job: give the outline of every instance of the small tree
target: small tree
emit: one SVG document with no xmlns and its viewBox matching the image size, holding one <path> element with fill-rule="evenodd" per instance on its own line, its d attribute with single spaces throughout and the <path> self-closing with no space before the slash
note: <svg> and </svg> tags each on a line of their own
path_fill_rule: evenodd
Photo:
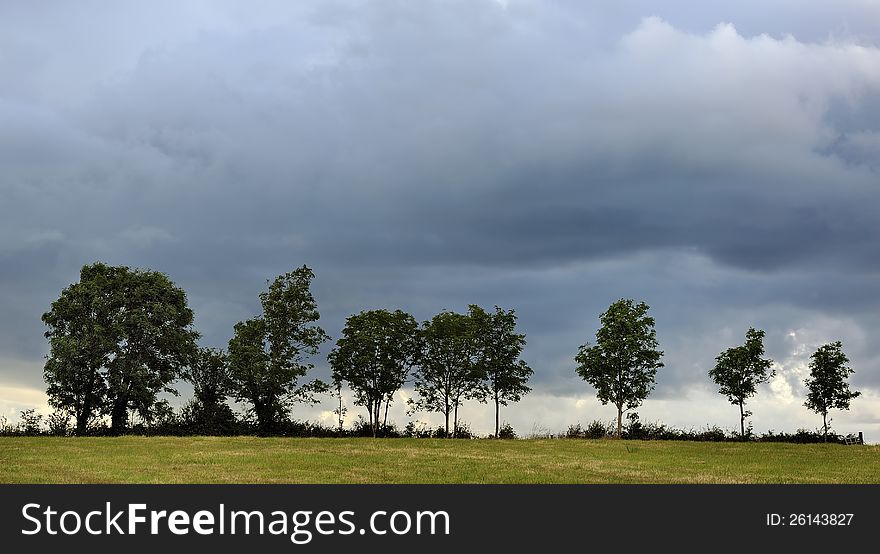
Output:
<svg viewBox="0 0 880 554">
<path fill-rule="evenodd" d="M 756 387 L 760 384 L 767 382 L 775 373 L 771 368 L 773 360 L 763 358 L 764 352 L 763 339 L 765 335 L 764 331 L 755 329 L 750 327 L 746 334 L 746 343 L 740 346 L 729 348 L 716 357 L 716 366 L 709 371 L 709 375 L 719 387 L 719 393 L 725 395 L 732 404 L 740 406 L 741 437 L 745 440 L 746 436 L 745 427 L 745 419 L 753 414 L 744 409 L 745 401 L 756 393 Z"/>
<path fill-rule="evenodd" d="M 644 301 L 637 304 L 631 299 L 621 299 L 610 306 L 600 317 L 601 326 L 596 335 L 596 345 L 585 344 L 581 346 L 575 360 L 579 365 L 575 371 L 596 389 L 598 398 L 602 404 L 612 403 L 617 409 L 616 437 L 621 438 L 623 412 L 639 407 L 654 388 L 657 369 L 664 366 L 660 361 L 663 352 L 657 349 L 658 345 L 653 318 L 647 315 L 649 307 Z"/>
<path fill-rule="evenodd" d="M 842 344 L 839 340 L 822 346 L 811 355 L 810 368 L 810 376 L 805 381 L 805 385 L 808 391 L 805 407 L 823 416 L 823 437 L 826 442 L 829 427 L 828 412 L 834 408 L 844 410 L 849 410 L 850 401 L 860 395 L 860 391 L 851 391 L 846 379 L 855 371 L 848 366 L 849 360 L 842 350 Z"/>
<path fill-rule="evenodd" d="M 261 431 L 267 433 L 289 420 L 290 406 L 296 402 L 316 403 L 314 394 L 328 391 L 329 386 L 318 380 L 300 385 L 297 381 L 315 367 L 306 360 L 317 353 L 319 347 L 328 337 L 321 327 L 314 323 L 320 318 L 316 303 L 309 289 L 314 273 L 305 265 L 295 270 L 277 277 L 260 296 L 263 312 L 261 316 L 237 323 L 228 350 L 230 377 L 230 391 L 236 400 L 249 402 Z"/>
<path fill-rule="evenodd" d="M 333 395 L 338 400 L 338 405 L 332 412 L 337 416 L 338 430 L 339 435 L 341 436 L 344 429 L 344 422 L 347 411 L 347 407 L 344 405 L 342 391 L 342 380 L 334 376 L 332 385 Z"/>
<path fill-rule="evenodd" d="M 202 431 L 210 433 L 227 433 L 231 431 L 235 421 L 235 415 L 226 402 L 230 387 L 229 370 L 227 356 L 222 350 L 210 348 L 201 348 L 198 353 L 193 364 L 185 373 L 185 378 L 192 383 L 194 391 L 194 399 L 184 408 L 184 419 L 198 427 Z"/>
<path fill-rule="evenodd" d="M 458 421 L 458 409 L 466 398 L 477 397 L 480 393 L 481 374 L 475 365 L 476 352 L 473 321 L 468 315 L 444 311 L 422 324 L 422 351 L 418 371 L 416 371 L 414 388 L 419 393 L 419 400 L 413 403 L 415 409 L 444 413 L 445 422 L 445 437 L 456 436 Z M 452 434 L 450 434 L 450 414 L 453 418 Z"/>
<path fill-rule="evenodd" d="M 472 304 L 468 310 L 475 329 L 476 368 L 483 378 L 483 392 L 479 398 L 481 402 L 493 401 L 495 406 L 495 437 L 500 438 L 500 406 L 505 406 L 510 402 L 517 402 L 531 390 L 526 384 L 533 371 L 525 362 L 519 359 L 525 343 L 525 335 L 515 333 L 516 317 L 514 310 L 504 311 L 496 305 L 494 313 L 488 313 L 478 306 Z"/>
<path fill-rule="evenodd" d="M 387 426 L 387 412 L 394 395 L 405 383 L 411 369 L 418 359 L 420 353 L 418 324 L 412 316 L 402 311 L 373 310 L 362 312 L 347 318 L 342 337 L 337 341 L 337 345 L 328 357 L 336 382 L 346 381 L 355 394 L 355 403 L 367 407 L 373 436 L 377 436 L 383 403 L 385 408 L 381 428 Z"/>
</svg>

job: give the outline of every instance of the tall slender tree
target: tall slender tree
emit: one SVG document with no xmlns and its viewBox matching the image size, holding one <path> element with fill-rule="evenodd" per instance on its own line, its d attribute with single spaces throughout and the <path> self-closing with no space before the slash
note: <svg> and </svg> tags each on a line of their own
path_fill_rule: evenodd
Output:
<svg viewBox="0 0 880 554">
<path fill-rule="evenodd" d="M 476 355 L 475 331 L 473 321 L 468 315 L 447 311 L 443 311 L 422 324 L 422 353 L 418 369 L 415 373 L 414 386 L 419 395 L 418 401 L 412 401 L 413 408 L 433 412 L 444 413 L 446 437 L 456 436 L 458 428 L 458 410 L 464 399 L 479 397 L 482 376 L 475 363 Z M 453 420 L 452 434 L 450 432 L 450 415 Z"/>
<path fill-rule="evenodd" d="M 307 360 L 317 353 L 320 345 L 329 338 L 317 323 L 320 314 L 309 287 L 314 276 L 311 269 L 304 265 L 298 269 L 277 277 L 260 296 L 263 315 L 236 324 L 228 349 L 230 368 L 230 391 L 236 400 L 249 402 L 261 432 L 268 433 L 288 421 L 291 406 L 297 402 L 316 403 L 315 394 L 329 390 L 329 386 L 318 379 L 301 385 L 298 381 L 315 367 Z"/>
<path fill-rule="evenodd" d="M 420 354 L 420 345 L 418 324 L 412 316 L 400 310 L 392 312 L 385 309 L 365 311 L 349 317 L 335 348 L 328 357 L 333 373 L 333 381 L 345 381 L 355 394 L 356 403 L 367 408 L 372 433 L 375 438 L 380 429 L 387 426 L 387 414 L 394 395 L 403 386 Z M 385 410 L 380 424 L 383 402 Z"/>
<path fill-rule="evenodd" d="M 823 437 L 826 442 L 829 426 L 828 414 L 831 409 L 848 410 L 852 399 L 861 395 L 860 391 L 851 391 L 847 382 L 848 376 L 855 372 L 849 365 L 849 358 L 843 353 L 842 342 L 838 341 L 821 346 L 811 355 L 810 368 L 810 376 L 804 381 L 808 392 L 805 406 L 823 417 Z"/>
<path fill-rule="evenodd" d="M 638 407 L 647 397 L 654 387 L 657 369 L 663 367 L 661 360 L 663 352 L 659 350 L 654 327 L 654 319 L 647 314 L 649 307 L 645 302 L 636 303 L 630 299 L 622 299 L 613 303 L 600 317 L 601 326 L 596 335 L 596 345 L 582 345 L 575 359 L 578 365 L 576 372 L 596 389 L 597 397 L 603 405 L 611 402 L 617 409 L 616 437 L 620 438 L 622 431 L 622 417 L 624 412 Z"/>
<path fill-rule="evenodd" d="M 494 312 L 490 313 L 475 305 L 471 305 L 468 312 L 474 327 L 476 357 L 475 362 L 476 369 L 483 379 L 482 392 L 479 397 L 481 402 L 493 401 L 495 406 L 495 437 L 499 438 L 500 426 L 500 406 L 505 406 L 510 402 L 517 402 L 531 390 L 526 384 L 534 371 L 519 357 L 526 342 L 525 335 L 514 332 L 517 319 L 514 310 L 506 311 L 496 306 Z"/>
<path fill-rule="evenodd" d="M 758 384 L 765 383 L 775 375 L 772 365 L 772 360 L 763 358 L 764 354 L 763 339 L 765 335 L 764 331 L 755 329 L 750 327 L 746 333 L 746 342 L 740 346 L 729 348 L 716 357 L 716 366 L 709 371 L 709 375 L 719 387 L 719 393 L 727 396 L 729 402 L 740 407 L 741 439 L 746 440 L 745 421 L 752 413 L 744 408 L 745 401 L 756 393 Z"/>
</svg>

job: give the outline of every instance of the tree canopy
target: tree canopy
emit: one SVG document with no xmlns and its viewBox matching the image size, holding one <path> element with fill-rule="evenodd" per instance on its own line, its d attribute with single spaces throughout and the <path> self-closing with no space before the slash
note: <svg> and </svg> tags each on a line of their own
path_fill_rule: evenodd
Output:
<svg viewBox="0 0 880 554">
<path fill-rule="evenodd" d="M 405 383 L 413 366 L 418 360 L 420 353 L 420 341 L 418 323 L 411 315 L 399 310 L 392 312 L 383 309 L 360 312 L 347 318 L 341 337 L 328 357 L 333 373 L 334 382 L 345 381 L 355 395 L 355 403 L 366 407 L 369 415 L 369 422 L 374 438 L 380 428 L 380 418 L 383 401 L 385 406 L 385 416 L 382 420 L 382 426 L 387 425 L 387 412 L 394 395 Z"/>
<path fill-rule="evenodd" d="M 160 411 L 168 405 L 156 399 L 159 392 L 177 393 L 170 385 L 193 360 L 198 335 L 192 328 L 193 314 L 187 304 L 186 294 L 162 273 L 96 263 L 82 267 L 79 282 L 66 287 L 42 318 L 48 329 L 46 334 L 51 348 L 43 370 L 51 405 L 74 415 L 77 433 L 84 433 L 93 420 L 102 415 L 110 415 L 112 431 L 121 434 L 128 426 L 131 411 L 137 414 L 147 423 Z"/>
<path fill-rule="evenodd" d="M 776 373 L 771 369 L 773 360 L 763 358 L 764 352 L 763 339 L 765 335 L 764 331 L 755 329 L 750 327 L 746 333 L 746 342 L 740 346 L 729 348 L 716 357 L 716 366 L 709 371 L 709 375 L 719 387 L 719 393 L 727 396 L 730 403 L 740 407 L 741 438 L 746 439 L 745 419 L 751 415 L 750 411 L 744 410 L 745 401 L 756 393 L 757 386 L 768 381 Z"/>
<path fill-rule="evenodd" d="M 514 310 L 506 311 L 496 306 L 494 312 L 488 312 L 476 305 L 470 305 L 469 314 L 474 328 L 475 368 L 482 378 L 480 397 L 481 402 L 493 401 L 495 406 L 495 437 L 498 438 L 500 430 L 500 406 L 506 406 L 510 402 L 517 402 L 531 390 L 526 384 L 533 372 L 526 362 L 519 358 L 526 342 L 525 335 L 514 332 L 517 319 Z"/>
<path fill-rule="evenodd" d="M 414 402 L 414 408 L 432 412 L 444 413 L 446 437 L 455 436 L 458 428 L 458 410 L 464 399 L 478 397 L 482 376 L 475 363 L 476 352 L 475 331 L 473 321 L 468 315 L 447 311 L 443 311 L 422 324 L 422 352 L 418 369 L 415 373 L 414 387 L 420 398 Z M 450 432 L 450 414 L 453 418 L 452 434 Z"/>
<path fill-rule="evenodd" d="M 645 400 L 654 387 L 657 369 L 663 367 L 661 360 L 663 352 L 659 350 L 654 327 L 654 319 L 648 315 L 649 306 L 643 302 L 636 303 L 631 299 L 622 299 L 613 303 L 600 317 L 601 328 L 596 332 L 596 345 L 585 344 L 581 346 L 575 360 L 579 365 L 575 371 L 596 389 L 597 397 L 603 405 L 611 403 L 617 407 L 617 421 L 616 436 L 620 438 L 622 430 L 622 418 L 624 411 L 636 408 Z"/>
<path fill-rule="evenodd" d="M 847 379 L 855 371 L 848 365 L 849 360 L 842 350 L 842 344 L 839 340 L 819 347 L 811 356 L 810 366 L 810 376 L 804 381 L 808 392 L 805 406 L 823 417 L 823 436 L 827 441 L 827 436 L 829 427 L 828 414 L 831 409 L 849 410 L 850 401 L 860 395 L 860 391 L 851 391 Z"/>
<path fill-rule="evenodd" d="M 320 316 L 309 286 L 315 274 L 306 265 L 280 276 L 268 284 L 268 290 L 259 294 L 263 315 L 236 324 L 228 348 L 230 380 L 230 391 L 236 400 L 250 403 L 260 431 L 268 433 L 288 421 L 290 408 L 296 402 L 315 402 L 314 394 L 328 390 L 329 386 L 317 379 L 303 385 L 298 382 L 314 367 L 307 359 L 317 353 L 321 344 L 329 338 L 321 327 L 315 323 Z"/>
</svg>

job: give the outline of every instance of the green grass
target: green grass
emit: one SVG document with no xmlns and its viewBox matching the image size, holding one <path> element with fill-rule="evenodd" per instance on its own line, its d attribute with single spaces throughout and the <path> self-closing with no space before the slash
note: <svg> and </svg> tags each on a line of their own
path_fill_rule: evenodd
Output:
<svg viewBox="0 0 880 554">
<path fill-rule="evenodd" d="M 708 443 L 665 441 L 567 440 L 520 440 L 512 441 L 413 439 L 329 439 L 178 437 L 130 437 L 104 438 L 0 437 L 0 483 L 13 483 L 880 483 L 880 446 L 844 446 L 835 444 L 731 443 Z"/>
</svg>

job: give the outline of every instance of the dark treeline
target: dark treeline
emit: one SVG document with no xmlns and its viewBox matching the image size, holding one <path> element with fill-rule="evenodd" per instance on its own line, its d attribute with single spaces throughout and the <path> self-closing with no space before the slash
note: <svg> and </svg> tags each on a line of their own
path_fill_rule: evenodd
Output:
<svg viewBox="0 0 880 554">
<path fill-rule="evenodd" d="M 198 434 L 213 435 L 473 437 L 468 426 L 459 421 L 459 408 L 469 399 L 494 406 L 494 438 L 516 437 L 511 426 L 501 424 L 501 408 L 527 395 L 532 369 L 521 358 L 526 336 L 517 332 L 515 311 L 470 305 L 466 313 L 443 311 L 420 323 L 406 311 L 377 309 L 350 315 L 328 358 L 333 383 L 310 378 L 320 347 L 331 339 L 318 323 L 320 315 L 310 287 L 314 274 L 306 265 L 275 278 L 259 296 L 261 312 L 234 325 L 226 349 L 200 347 L 185 293 L 161 272 L 95 263 L 82 268 L 79 281 L 64 289 L 43 318 L 50 350 L 43 370 L 50 404 L 56 411 L 44 422 L 32 411 L 23 412 L 18 428 L 3 424 L 0 432 L 30 434 L 47 431 L 53 434 Z M 595 342 L 582 345 L 575 356 L 576 372 L 594 388 L 599 402 L 616 406 L 617 422 L 600 434 L 624 438 L 685 438 L 695 434 L 655 424 L 643 426 L 634 412 L 654 389 L 657 371 L 664 365 L 647 303 L 622 298 L 601 315 Z M 740 413 L 740 432 L 712 432 L 706 436 L 763 440 L 794 435 L 753 435 L 745 402 L 773 376 L 772 361 L 764 358 L 763 331 L 748 329 L 745 344 L 722 351 L 708 375 Z M 839 341 L 822 346 L 811 357 L 806 406 L 822 416 L 821 439 L 834 439 L 828 415 L 831 409 L 849 409 L 849 401 L 861 393 L 850 391 L 846 380 L 852 372 Z M 433 430 L 411 423 L 401 430 L 388 420 L 388 410 L 408 382 L 418 395 L 408 400 L 407 412 L 441 413 L 444 423 Z M 292 419 L 293 408 L 297 403 L 315 404 L 328 395 L 336 396 L 338 425 L 328 427 Z M 160 394 L 178 394 L 173 384 L 182 378 L 193 385 L 193 397 L 176 412 Z M 365 410 L 351 429 L 346 429 L 343 387 L 351 392 L 355 405 Z M 566 436 L 596 436 L 599 425 L 594 422 L 589 433 L 573 425 Z M 237 414 L 228 403 L 229 398 L 246 407 L 245 414 Z"/>
</svg>

